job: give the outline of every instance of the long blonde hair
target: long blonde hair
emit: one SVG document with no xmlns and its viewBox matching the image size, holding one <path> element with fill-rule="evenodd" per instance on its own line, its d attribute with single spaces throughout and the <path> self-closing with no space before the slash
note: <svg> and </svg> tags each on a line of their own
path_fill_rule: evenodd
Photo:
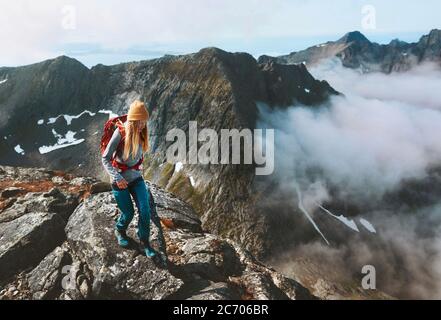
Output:
<svg viewBox="0 0 441 320">
<path fill-rule="evenodd" d="M 145 128 L 139 133 L 138 129 L 142 121 L 138 120 L 134 121 L 128 121 L 125 130 L 125 136 L 123 158 L 126 161 L 130 155 L 133 159 L 138 152 L 140 142 L 141 142 L 143 151 L 144 153 L 149 150 L 148 121 L 147 117 Z"/>
</svg>

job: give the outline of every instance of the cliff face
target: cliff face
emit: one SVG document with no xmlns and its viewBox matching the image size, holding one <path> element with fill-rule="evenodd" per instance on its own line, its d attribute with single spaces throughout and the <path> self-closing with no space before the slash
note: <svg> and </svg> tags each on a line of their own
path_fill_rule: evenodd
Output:
<svg viewBox="0 0 441 320">
<path fill-rule="evenodd" d="M 78 177 L 61 172 L 44 169 L 0 166 L 0 205 L 0 299 L 210 299 L 316 299 L 309 291 L 296 281 L 281 274 L 263 265 L 237 243 L 202 231 L 201 223 L 191 206 L 167 192 L 148 182 L 153 201 L 151 203 L 152 216 L 151 241 L 158 254 L 155 259 L 145 258 L 136 242 L 134 223 L 129 229 L 128 234 L 133 240 L 129 249 L 123 249 L 119 247 L 113 234 L 114 224 L 118 211 L 108 184 L 89 177 Z"/>
<path fill-rule="evenodd" d="M 419 41 L 415 43 L 408 43 L 403 41 L 395 40 L 386 45 L 382 45 L 370 41 L 363 35 L 359 32 L 350 32 L 340 39 L 336 41 L 330 41 L 298 52 L 294 52 L 288 55 L 276 57 L 263 56 L 259 58 L 259 62 L 274 61 L 281 64 L 297 64 L 304 63 L 309 66 L 316 64 L 325 59 L 336 57 L 342 61 L 343 66 L 350 68 L 360 69 L 365 72 L 380 71 L 380 72 L 389 73 L 396 71 L 406 71 L 414 66 L 424 62 L 433 62 L 440 63 L 441 59 L 441 30 L 434 29 L 427 35 L 421 37 Z"/>
<path fill-rule="evenodd" d="M 170 129 L 179 128 L 188 133 L 189 121 L 198 121 L 198 129 L 213 128 L 219 133 L 221 128 L 232 129 L 255 128 L 258 114 L 256 102 L 263 102 L 272 107 L 284 107 L 295 104 L 312 105 L 323 103 L 330 95 L 337 94 L 325 81 L 316 81 L 303 66 L 288 66 L 269 62 L 260 64 L 247 53 L 230 53 L 214 48 L 206 48 L 197 53 L 183 56 L 168 56 L 160 59 L 109 66 L 99 65 L 89 70 L 74 59 L 62 57 L 26 67 L 0 69 L 0 79 L 6 79 L 0 86 L 0 136 L 1 164 L 46 167 L 109 180 L 100 163 L 98 148 L 103 125 L 109 114 L 124 114 L 132 101 L 138 97 L 147 103 L 151 116 L 149 124 L 151 151 L 145 163 L 145 176 L 192 205 L 200 217 L 205 230 L 234 239 L 259 256 L 265 254 L 275 240 L 273 226 L 268 220 L 268 215 L 258 211 L 254 205 L 262 194 L 255 187 L 255 165 L 185 165 L 179 170 L 165 161 L 165 152 L 169 144 L 165 140 L 165 135 Z"/>
</svg>

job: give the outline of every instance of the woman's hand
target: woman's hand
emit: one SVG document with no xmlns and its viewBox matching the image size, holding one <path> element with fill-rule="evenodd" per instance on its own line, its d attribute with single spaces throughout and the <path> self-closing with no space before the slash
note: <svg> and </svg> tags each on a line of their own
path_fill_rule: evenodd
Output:
<svg viewBox="0 0 441 320">
<path fill-rule="evenodd" d="M 126 189 L 128 186 L 128 184 L 126 180 L 124 179 L 122 179 L 116 182 L 116 183 L 118 187 L 118 188 L 122 189 Z"/>
</svg>

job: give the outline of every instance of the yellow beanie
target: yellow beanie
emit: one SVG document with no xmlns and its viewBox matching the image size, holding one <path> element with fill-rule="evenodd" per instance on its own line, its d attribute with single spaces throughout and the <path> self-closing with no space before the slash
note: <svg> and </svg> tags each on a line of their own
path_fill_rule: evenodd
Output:
<svg viewBox="0 0 441 320">
<path fill-rule="evenodd" d="M 148 120 L 149 116 L 149 115 L 144 103 L 138 100 L 135 100 L 131 105 L 129 109 L 127 120 L 129 121 L 142 120 Z"/>
</svg>

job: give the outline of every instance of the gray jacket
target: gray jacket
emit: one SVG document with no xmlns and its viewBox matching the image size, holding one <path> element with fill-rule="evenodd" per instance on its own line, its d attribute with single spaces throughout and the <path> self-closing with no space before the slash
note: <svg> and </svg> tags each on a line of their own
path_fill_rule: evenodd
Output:
<svg viewBox="0 0 441 320">
<path fill-rule="evenodd" d="M 110 182 L 117 182 L 123 179 L 123 178 L 129 183 L 139 177 L 142 177 L 142 171 L 130 169 L 120 173 L 117 168 L 113 167 L 111 161 L 111 156 L 114 154 L 121 139 L 121 135 L 118 129 L 116 129 L 113 134 L 102 157 L 102 163 L 105 169 L 110 176 L 112 181 Z M 140 144 L 136 157 L 134 158 L 129 157 L 125 162 L 122 157 L 123 151 L 124 150 L 120 150 L 116 155 L 116 160 L 121 163 L 125 164 L 130 167 L 136 165 L 143 155 L 142 145 Z"/>
</svg>

